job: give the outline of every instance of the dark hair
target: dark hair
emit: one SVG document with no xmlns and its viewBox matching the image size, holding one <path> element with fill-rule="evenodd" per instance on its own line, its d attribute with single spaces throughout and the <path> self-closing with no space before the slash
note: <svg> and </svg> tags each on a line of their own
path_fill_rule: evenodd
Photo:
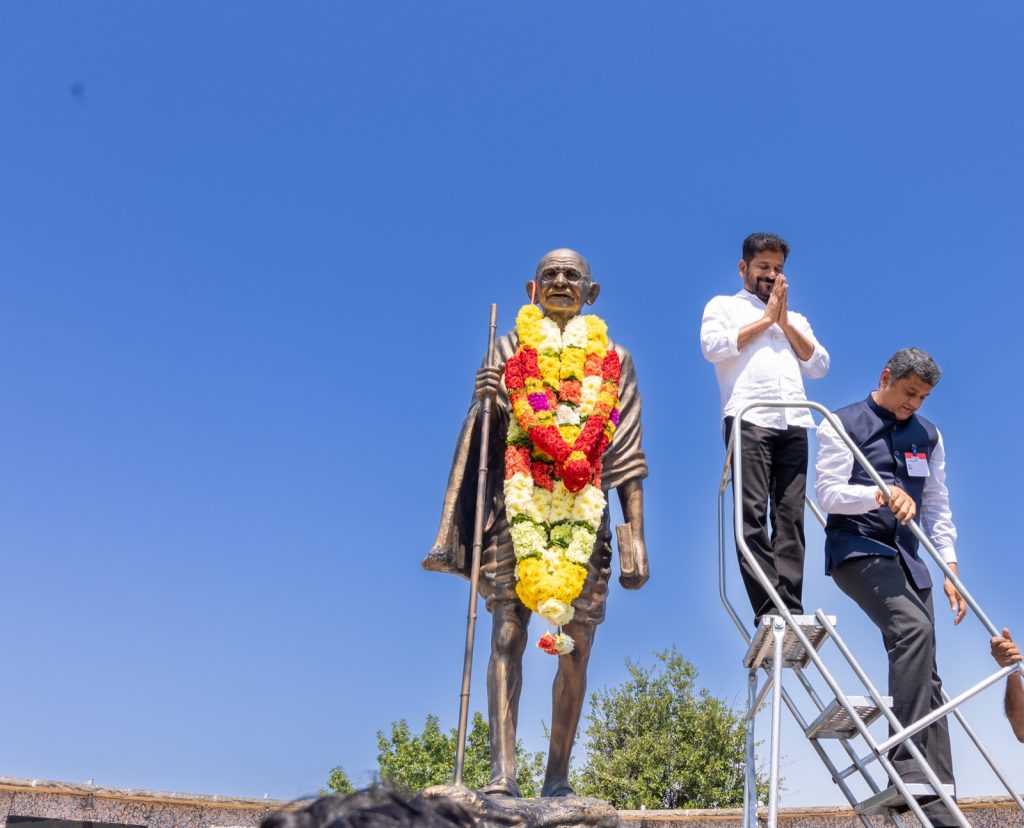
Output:
<svg viewBox="0 0 1024 828">
<path fill-rule="evenodd" d="M 742 247 L 742 259 L 748 263 L 758 254 L 765 251 L 782 252 L 785 261 L 789 253 L 789 244 L 778 235 L 767 233 L 754 233 L 744 239 Z"/>
<path fill-rule="evenodd" d="M 419 795 L 410 799 L 387 787 L 372 786 L 343 797 L 331 796 L 323 797 L 304 808 L 277 812 L 263 819 L 259 828 L 473 828 L 476 823 L 460 804 L 447 797 L 424 797 Z"/>
<path fill-rule="evenodd" d="M 918 348 L 908 347 L 899 350 L 889 359 L 885 366 L 891 372 L 891 381 L 896 381 L 914 373 L 930 386 L 935 386 L 941 378 L 941 370 L 933 358 L 926 352 Z"/>
</svg>

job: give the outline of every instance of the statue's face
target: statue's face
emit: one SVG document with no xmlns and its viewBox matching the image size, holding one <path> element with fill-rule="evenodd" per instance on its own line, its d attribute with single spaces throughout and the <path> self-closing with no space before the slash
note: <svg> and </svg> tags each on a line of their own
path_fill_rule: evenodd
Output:
<svg viewBox="0 0 1024 828">
<path fill-rule="evenodd" d="M 546 316 L 557 318 L 568 319 L 578 314 L 584 304 L 592 303 L 596 299 L 598 286 L 592 282 L 588 262 L 579 254 L 569 249 L 559 249 L 546 254 L 537 267 L 535 282 L 537 299 Z"/>
</svg>

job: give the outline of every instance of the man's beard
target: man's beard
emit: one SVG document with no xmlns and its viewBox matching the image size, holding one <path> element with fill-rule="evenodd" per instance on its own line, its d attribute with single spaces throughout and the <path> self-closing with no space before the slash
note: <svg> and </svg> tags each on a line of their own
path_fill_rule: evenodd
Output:
<svg viewBox="0 0 1024 828">
<path fill-rule="evenodd" d="M 758 279 L 754 279 L 753 290 L 747 289 L 763 302 L 767 304 L 774 286 L 774 280 L 770 283 Z"/>
</svg>

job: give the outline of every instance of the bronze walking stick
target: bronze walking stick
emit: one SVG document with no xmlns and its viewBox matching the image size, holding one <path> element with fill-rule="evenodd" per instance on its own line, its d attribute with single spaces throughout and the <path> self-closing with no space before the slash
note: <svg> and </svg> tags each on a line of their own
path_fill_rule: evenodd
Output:
<svg viewBox="0 0 1024 828">
<path fill-rule="evenodd" d="M 486 396 L 483 401 L 481 420 L 480 467 L 478 473 L 471 567 L 470 591 L 459 715 L 454 777 L 455 785 L 462 785 L 467 732 L 468 712 L 476 620 L 486 492 L 487 484 L 490 425 L 493 400 L 493 396 Z M 491 367 L 494 361 L 497 304 L 491 304 L 486 366 Z"/>
</svg>

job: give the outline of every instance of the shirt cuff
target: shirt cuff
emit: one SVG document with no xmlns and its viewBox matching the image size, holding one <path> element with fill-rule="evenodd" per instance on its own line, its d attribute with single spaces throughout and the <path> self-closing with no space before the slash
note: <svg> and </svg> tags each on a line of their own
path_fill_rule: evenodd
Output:
<svg viewBox="0 0 1024 828">
<path fill-rule="evenodd" d="M 863 509 L 863 513 L 869 512 L 879 508 L 888 508 L 885 506 L 880 506 L 876 496 L 878 489 L 875 485 L 854 485 L 850 487 L 855 489 L 855 492 Z"/>
<path fill-rule="evenodd" d="M 820 356 L 820 348 L 816 343 L 813 348 L 812 352 L 806 360 L 801 360 L 797 357 L 798 361 L 804 365 L 808 366 L 815 362 Z"/>
<path fill-rule="evenodd" d="M 939 548 L 936 549 L 942 557 L 943 561 L 947 564 L 957 563 L 957 558 L 954 547 L 950 546 Z"/>
<path fill-rule="evenodd" d="M 738 342 L 739 328 L 737 327 L 729 330 L 726 337 L 728 351 L 731 356 L 737 356 L 739 352 Z"/>
</svg>

